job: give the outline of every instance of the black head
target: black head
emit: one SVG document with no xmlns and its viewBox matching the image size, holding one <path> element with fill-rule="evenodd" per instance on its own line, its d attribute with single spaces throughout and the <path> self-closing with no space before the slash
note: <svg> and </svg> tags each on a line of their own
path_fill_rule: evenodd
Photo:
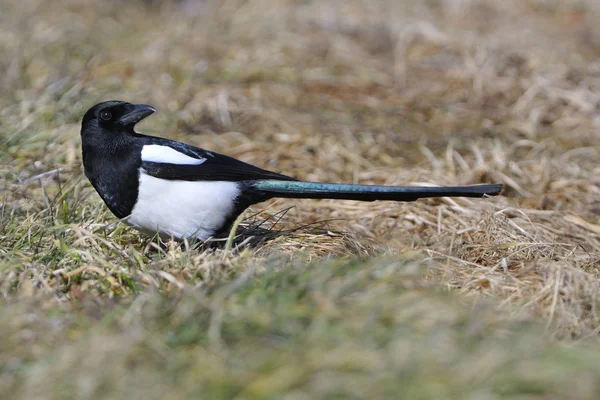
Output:
<svg viewBox="0 0 600 400">
<path fill-rule="evenodd" d="M 121 101 L 107 101 L 95 105 L 87 111 L 83 118 L 81 134 L 84 136 L 95 135 L 106 135 L 116 139 L 118 135 L 125 135 L 133 133 L 135 124 L 149 116 L 156 111 L 153 107 L 143 104 L 133 104 Z"/>
</svg>

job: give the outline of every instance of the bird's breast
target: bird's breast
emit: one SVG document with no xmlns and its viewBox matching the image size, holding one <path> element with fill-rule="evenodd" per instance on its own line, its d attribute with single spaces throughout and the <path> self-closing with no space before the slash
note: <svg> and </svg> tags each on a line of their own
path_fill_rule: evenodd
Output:
<svg viewBox="0 0 600 400">
<path fill-rule="evenodd" d="M 126 149 L 121 152 L 107 155 L 99 149 L 90 145 L 84 146 L 83 153 L 84 170 L 85 174 L 113 214 L 119 218 L 123 218 L 130 215 L 138 197 L 139 166 L 141 161 L 135 149 Z"/>
</svg>

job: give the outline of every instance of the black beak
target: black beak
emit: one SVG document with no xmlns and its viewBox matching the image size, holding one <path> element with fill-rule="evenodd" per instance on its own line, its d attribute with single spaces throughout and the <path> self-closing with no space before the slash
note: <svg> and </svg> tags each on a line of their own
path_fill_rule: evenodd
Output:
<svg viewBox="0 0 600 400">
<path fill-rule="evenodd" d="M 134 125 L 140 121 L 146 118 L 155 112 L 156 112 L 156 109 L 148 105 L 142 104 L 133 105 L 133 109 L 127 113 L 122 116 L 119 121 L 123 126 L 129 126 Z"/>
</svg>

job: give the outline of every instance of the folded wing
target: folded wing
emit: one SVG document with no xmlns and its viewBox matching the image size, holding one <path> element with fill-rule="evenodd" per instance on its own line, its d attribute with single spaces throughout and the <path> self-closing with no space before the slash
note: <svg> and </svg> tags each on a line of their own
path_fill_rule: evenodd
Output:
<svg viewBox="0 0 600 400">
<path fill-rule="evenodd" d="M 276 180 L 295 181 L 295 178 L 290 177 L 256 167 L 252 165 L 221 154 L 210 152 L 191 146 L 183 145 L 177 142 L 167 142 L 162 144 L 153 143 L 145 145 L 142 149 L 142 168 L 147 174 L 157 178 L 169 180 L 200 181 L 231 181 L 235 182 L 267 179 Z"/>
</svg>

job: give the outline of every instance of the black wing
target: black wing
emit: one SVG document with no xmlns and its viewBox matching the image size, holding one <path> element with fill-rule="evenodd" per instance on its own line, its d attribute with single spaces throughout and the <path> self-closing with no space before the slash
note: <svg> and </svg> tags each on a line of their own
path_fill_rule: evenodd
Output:
<svg viewBox="0 0 600 400">
<path fill-rule="evenodd" d="M 231 157 L 220 154 L 207 151 L 203 149 L 181 143 L 160 138 L 160 141 L 153 140 L 149 144 L 157 144 L 170 147 L 190 157 L 205 160 L 201 164 L 195 165 L 142 161 L 142 168 L 150 175 L 157 178 L 172 180 L 199 181 L 239 181 L 269 179 L 292 181 L 297 179 L 291 177 L 259 168 Z"/>
</svg>

